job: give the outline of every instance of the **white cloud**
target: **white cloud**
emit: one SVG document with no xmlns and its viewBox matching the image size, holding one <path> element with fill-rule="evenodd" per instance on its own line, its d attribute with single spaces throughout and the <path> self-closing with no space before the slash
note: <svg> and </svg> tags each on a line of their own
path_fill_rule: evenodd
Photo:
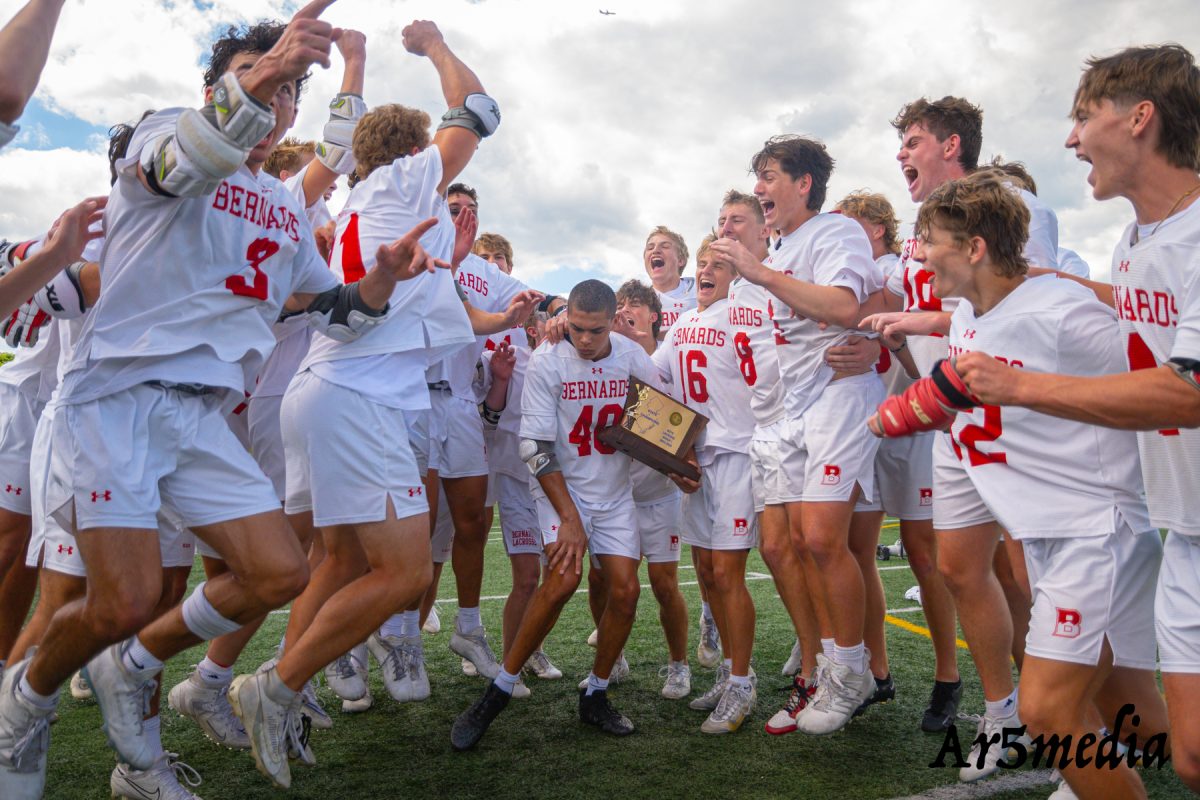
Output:
<svg viewBox="0 0 1200 800">
<path fill-rule="evenodd" d="M 403 52 L 399 31 L 413 18 L 435 18 L 458 54 L 473 67 L 503 108 L 505 123 L 462 176 L 481 192 L 482 229 L 504 233 L 513 241 L 518 269 L 532 280 L 574 279 L 576 269 L 593 269 L 613 278 L 641 274 L 641 243 L 653 225 L 668 224 L 694 243 L 712 227 L 719 198 L 728 187 L 749 188 L 748 157 L 772 134 L 791 130 L 822 136 L 838 163 L 829 191 L 829 202 L 863 186 L 887 193 L 905 220 L 915 216 L 894 159 L 897 140 L 888 123 L 902 104 L 922 95 L 962 94 L 985 109 L 984 156 L 999 153 L 1029 164 L 1045 200 L 1059 212 L 1061 239 L 1102 272 L 1130 209 L 1122 202 L 1097 203 L 1088 196 L 1083 170 L 1063 147 L 1071 96 L 1085 57 L 1131 44 L 1176 40 L 1200 53 L 1200 7 L 1192 0 L 1163 0 L 1149 14 L 1145 7 L 1113 0 L 1017 1 L 996 5 L 860 0 L 845 4 L 767 0 L 757 3 L 565 3 L 543 0 L 343 2 L 326 12 L 331 22 L 361 28 L 368 36 L 367 102 L 402 102 L 428 109 L 435 118 L 443 107 L 437 77 L 428 62 Z M 198 4 L 187 0 L 68 3 L 39 94 L 48 107 L 102 125 L 134 118 L 145 108 L 197 102 L 201 69 L 211 38 L 225 23 L 282 15 L 280 0 L 227 0 Z M 13 150 L 0 154 L 7 190 L 0 195 L 0 234 L 20 234 L 47 223 L 81 194 L 105 186 L 100 152 Z M 341 79 L 337 57 L 332 71 L 315 70 L 295 132 L 310 137 L 319 133 L 325 101 Z M 4 0 L 0 16 L 11 15 L 19 3 Z M 607 18 L 596 13 L 601 4 L 618 13 Z"/>
</svg>

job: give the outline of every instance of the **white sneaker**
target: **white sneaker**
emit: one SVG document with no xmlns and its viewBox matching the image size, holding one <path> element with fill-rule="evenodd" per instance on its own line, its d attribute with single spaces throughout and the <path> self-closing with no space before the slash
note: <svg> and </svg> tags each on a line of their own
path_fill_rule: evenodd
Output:
<svg viewBox="0 0 1200 800">
<path fill-rule="evenodd" d="M 316 681 L 309 679 L 301 693 L 301 713 L 309 718 L 311 727 L 320 730 L 327 730 L 333 728 L 333 721 L 321 704 L 316 692 Z"/>
<path fill-rule="evenodd" d="M 598 628 L 594 628 L 592 632 L 588 635 L 587 644 L 589 647 L 596 648 L 598 644 Z"/>
<path fill-rule="evenodd" d="M 385 686 L 389 694 L 395 701 L 400 703 L 424 700 L 430 696 L 430 689 L 427 675 L 424 668 L 423 653 L 419 637 L 382 636 L 376 631 L 368 640 L 368 648 L 380 666 Z"/>
<path fill-rule="evenodd" d="M 192 719 L 208 738 L 219 745 L 241 750 L 250 750 L 250 742 L 244 727 L 234 714 L 228 698 L 229 685 L 213 686 L 204 682 L 197 671 L 193 671 L 186 679 L 172 688 L 168 696 L 168 706 L 180 715 Z"/>
<path fill-rule="evenodd" d="M 46 771 L 46 754 L 49 742 L 49 727 L 51 711 L 37 708 L 28 703 L 16 690 L 20 677 L 24 675 L 29 658 L 7 666 L 3 680 L 0 684 L 0 796 L 7 800 L 39 800 L 43 795 Z"/>
<path fill-rule="evenodd" d="M 670 663 L 660 669 L 659 676 L 667 678 L 660 694 L 667 699 L 678 700 L 687 697 L 691 691 L 691 675 L 690 666 L 685 663 Z"/>
<path fill-rule="evenodd" d="M 343 713 L 351 714 L 364 712 L 371 708 L 373 704 L 373 698 L 368 684 L 367 690 L 363 697 L 356 700 L 342 700 L 342 709 Z"/>
<path fill-rule="evenodd" d="M 609 685 L 612 686 L 628 678 L 631 673 L 631 669 L 623 651 L 622 651 L 612 668 L 609 678 Z M 587 686 L 587 676 L 585 676 L 578 685 L 578 689 L 586 690 Z"/>
<path fill-rule="evenodd" d="M 725 690 L 730 672 L 723 662 L 719 663 L 713 686 L 702 695 L 689 703 L 689 707 L 695 710 L 711 711 L 715 710 Z"/>
<path fill-rule="evenodd" d="M 876 685 L 872 674 L 868 668 L 859 676 L 848 665 L 838 664 L 818 653 L 817 658 L 817 692 L 796 719 L 797 730 L 813 735 L 824 735 L 833 733 L 845 726 L 861 703 L 873 694 Z"/>
<path fill-rule="evenodd" d="M 722 660 L 722 655 L 720 637 L 715 622 L 707 619 L 702 615 L 700 619 L 700 638 L 697 648 L 697 658 L 700 665 L 706 668 L 715 668 Z"/>
<path fill-rule="evenodd" d="M 782 674 L 791 678 L 802 669 L 802 655 L 800 642 L 797 638 L 789 656 L 782 669 Z"/>
<path fill-rule="evenodd" d="M 1056 769 L 1050 778 L 1058 780 L 1056 791 L 1049 796 L 1046 800 L 1078 800 L 1078 796 Z"/>
<path fill-rule="evenodd" d="M 532 693 L 528 686 L 524 682 L 523 677 L 519 677 L 517 684 L 514 687 L 511 697 L 514 699 L 526 699 L 530 697 Z"/>
<path fill-rule="evenodd" d="M 324 671 L 326 682 L 330 689 L 343 700 L 353 701 L 361 698 L 367 693 L 367 648 L 365 642 L 359 644 L 327 666 Z"/>
<path fill-rule="evenodd" d="M 550 680 L 554 680 L 562 678 L 563 674 L 560 669 L 553 664 L 543 650 L 539 649 L 533 652 L 525 664 L 525 669 L 536 675 L 539 679 Z"/>
<path fill-rule="evenodd" d="M 83 676 L 92 687 L 104 719 L 102 729 L 106 732 L 109 743 L 117 753 L 120 760 L 139 770 L 149 770 L 156 761 L 156 749 L 144 736 L 143 718 L 148 714 L 150 701 L 158 683 L 152 678 L 139 678 L 126 671 L 122 656 L 133 640 L 129 639 L 106 648 L 84 667 Z"/>
<path fill-rule="evenodd" d="M 461 659 L 461 670 L 464 675 L 470 677 L 477 677 L 479 673 L 472 662 L 465 658 Z"/>
<path fill-rule="evenodd" d="M 997 771 L 1001 760 L 1008 761 L 1010 750 L 1002 749 L 1000 745 L 1004 728 L 1019 728 L 1021 724 L 1015 711 L 1010 716 L 1002 718 L 993 718 L 986 714 L 976 718 L 978 722 L 976 737 L 984 736 L 986 741 L 991 741 L 995 737 L 994 743 L 987 747 L 986 753 L 977 745 L 973 746 L 967 759 L 968 765 L 960 769 L 959 778 L 961 782 L 973 782 L 989 777 Z M 967 715 L 967 719 L 973 718 Z"/>
<path fill-rule="evenodd" d="M 138 771 L 123 763 L 118 763 L 110 778 L 111 798 L 131 798 L 135 800 L 200 800 L 200 798 L 182 785 L 181 781 L 192 787 L 198 787 L 202 781 L 198 773 L 190 766 L 178 760 L 178 754 L 164 752 L 149 770 Z"/>
<path fill-rule="evenodd" d="M 426 620 L 422 628 L 423 632 L 431 635 L 439 633 L 441 629 L 441 625 L 440 618 L 437 611 L 436 604 L 430 610 Z"/>
<path fill-rule="evenodd" d="M 499 673 L 500 667 L 494 653 L 490 647 L 483 626 L 479 626 L 466 633 L 461 633 L 456 629 L 449 642 L 449 647 L 452 652 L 472 662 L 478 674 L 489 679 L 495 679 Z"/>
<path fill-rule="evenodd" d="M 94 695 L 91 688 L 83 678 L 80 671 L 76 671 L 72 677 L 69 684 L 69 690 L 71 695 L 75 700 L 84 701 L 93 699 Z"/>
<path fill-rule="evenodd" d="M 742 686 L 726 681 L 726 687 L 716 707 L 700 727 L 702 732 L 712 734 L 721 734 L 735 732 L 755 707 L 757 696 L 755 687 L 752 683 Z"/>
<path fill-rule="evenodd" d="M 431 694 L 430 684 L 424 660 L 422 641 L 419 634 L 412 637 L 402 638 L 401 648 L 408 661 L 408 673 L 411 686 L 411 700 L 419 702 L 428 699 Z"/>
<path fill-rule="evenodd" d="M 921 585 L 915 585 L 907 589 L 904 596 L 906 600 L 915 601 L 918 605 L 922 605 Z"/>
<path fill-rule="evenodd" d="M 229 691 L 229 699 L 234 712 L 243 724 L 250 740 L 257 768 L 276 785 L 285 789 L 290 787 L 291 777 L 288 755 L 289 740 L 293 737 L 300 706 L 299 694 L 286 706 L 275 702 L 265 691 L 272 672 L 236 676 Z"/>
</svg>

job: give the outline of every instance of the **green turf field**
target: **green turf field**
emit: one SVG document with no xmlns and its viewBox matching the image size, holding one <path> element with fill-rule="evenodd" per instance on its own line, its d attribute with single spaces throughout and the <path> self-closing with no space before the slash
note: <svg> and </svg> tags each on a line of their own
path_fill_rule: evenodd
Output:
<svg viewBox="0 0 1200 800">
<path fill-rule="evenodd" d="M 758 617 L 754 661 L 759 678 L 759 705 L 751 720 L 735 735 L 707 736 L 698 731 L 705 714 L 660 697 L 659 669 L 667 659 L 653 594 L 644 587 L 639 616 L 626 650 L 633 676 L 610 691 L 614 704 L 639 727 L 633 736 L 616 740 L 581 724 L 576 717 L 577 682 L 589 672 L 593 652 L 584 641 L 593 627 L 583 595 L 573 599 L 547 641 L 545 649 L 566 677 L 549 682 L 527 677 L 534 697 L 512 702 L 473 753 L 454 753 L 448 745 L 451 720 L 482 693 L 484 680 L 461 675 L 460 660 L 446 649 L 455 612 L 453 578 L 448 567 L 441 583 L 443 633 L 424 637 L 433 697 L 422 704 L 397 705 L 386 694 L 372 666 L 372 689 L 377 705 L 364 715 L 342 716 L 338 699 L 324 687 L 319 695 L 336 722 L 333 730 L 312 732 L 317 767 L 293 766 L 293 786 L 285 796 L 256 771 L 250 754 L 219 749 L 163 703 L 163 740 L 168 751 L 177 752 L 204 777 L 198 794 L 207 800 L 246 800 L 283 797 L 340 800 L 344 798 L 675 798 L 745 797 L 770 798 L 838 797 L 847 800 L 918 795 L 947 798 L 1046 798 L 1054 789 L 1047 772 L 1022 769 L 967 788 L 958 786 L 955 769 L 929 769 L 942 737 L 922 734 L 917 726 L 932 682 L 932 653 L 924 636 L 893 624 L 887 626 L 891 667 L 899 691 L 895 702 L 872 710 L 837 734 L 819 739 L 796 734 L 773 738 L 761 726 L 785 701 L 790 681 L 779 673 L 794 640 L 789 621 L 757 552 L 748 566 Z M 107 797 L 113 755 L 105 745 L 96 704 L 75 702 L 65 690 L 52 735 L 46 797 L 55 800 Z M 488 546 L 483 608 L 484 621 L 499 651 L 500 611 L 510 580 L 502 543 L 496 530 Z M 903 594 L 915 582 L 903 559 L 880 563 L 889 607 L 896 617 L 922 627 L 924 619 Z M 282 634 L 285 616 L 275 613 L 238 664 L 238 672 L 249 672 L 270 655 Z M 1190 797 L 1169 767 L 1144 774 L 1151 798 Z M 965 689 L 962 711 L 981 713 L 983 700 L 967 651 L 959 650 Z M 176 684 L 203 654 L 198 647 L 176 658 L 166 669 L 166 687 Z M 679 573 L 693 621 L 700 608 L 694 573 L 689 566 Z M 692 625 L 693 695 L 708 689 L 713 675 L 694 663 L 696 628 Z M 967 722 L 958 727 L 964 740 L 974 737 L 974 728 Z M 884 531 L 884 542 L 895 540 L 894 528 Z"/>
</svg>

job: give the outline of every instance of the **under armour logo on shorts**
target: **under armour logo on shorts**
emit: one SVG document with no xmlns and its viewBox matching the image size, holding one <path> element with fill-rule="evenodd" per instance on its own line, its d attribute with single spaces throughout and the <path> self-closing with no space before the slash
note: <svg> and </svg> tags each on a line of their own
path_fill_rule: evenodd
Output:
<svg viewBox="0 0 1200 800">
<path fill-rule="evenodd" d="M 16 486 L 11 485 L 13 484 L 6 484 L 6 492 L 9 493 L 15 494 L 19 496 L 22 494 L 22 487 Z"/>
<path fill-rule="evenodd" d="M 1057 618 L 1053 635 L 1057 637 L 1068 638 L 1075 638 L 1079 636 L 1081 632 L 1081 615 L 1079 611 L 1071 609 L 1056 608 Z"/>
<path fill-rule="evenodd" d="M 111 501 L 112 497 L 110 490 L 105 490 L 101 491 L 91 491 L 91 502 L 95 503 L 102 500 L 107 502 Z"/>
<path fill-rule="evenodd" d="M 57 546 L 57 552 L 60 554 L 66 553 L 68 555 L 73 555 L 73 546 L 65 546 L 61 544 Z"/>
<path fill-rule="evenodd" d="M 840 468 L 836 465 L 825 465 L 824 470 L 824 474 L 821 480 L 821 484 L 826 485 L 836 485 L 840 483 L 840 477 L 841 473 Z"/>
<path fill-rule="evenodd" d="M 422 496 L 423 492 L 423 487 L 418 487 L 414 488 L 408 488 L 408 497 L 415 497 Z"/>
</svg>

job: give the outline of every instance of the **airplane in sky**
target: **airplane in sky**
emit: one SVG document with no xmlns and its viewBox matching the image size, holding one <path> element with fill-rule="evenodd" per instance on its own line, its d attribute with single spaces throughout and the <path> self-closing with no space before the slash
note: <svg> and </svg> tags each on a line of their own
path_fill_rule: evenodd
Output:
<svg viewBox="0 0 1200 800">
<path fill-rule="evenodd" d="M 603 10 L 603 9 L 598 12 L 603 15 L 615 15 L 616 12 L 608 11 L 610 10 Z"/>
</svg>

